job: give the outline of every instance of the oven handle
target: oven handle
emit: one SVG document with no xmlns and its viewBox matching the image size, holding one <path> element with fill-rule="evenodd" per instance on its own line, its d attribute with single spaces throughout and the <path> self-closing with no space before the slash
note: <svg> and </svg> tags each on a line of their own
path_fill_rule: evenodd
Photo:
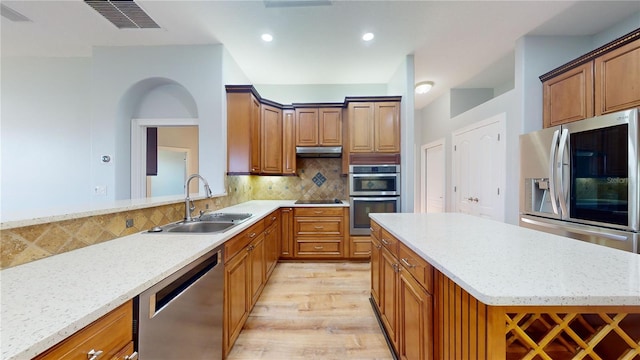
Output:
<svg viewBox="0 0 640 360">
<path fill-rule="evenodd" d="M 351 197 L 352 200 L 356 201 L 377 201 L 392 200 L 396 200 L 396 201 L 400 199 L 400 196 L 377 197 L 372 197 L 368 196 L 369 197 Z"/>
<path fill-rule="evenodd" d="M 361 173 L 357 174 L 351 174 L 349 175 L 353 178 L 367 177 L 365 178 L 377 177 L 375 178 L 386 177 L 398 177 L 399 173 L 391 173 L 371 174 L 364 174 Z"/>
</svg>

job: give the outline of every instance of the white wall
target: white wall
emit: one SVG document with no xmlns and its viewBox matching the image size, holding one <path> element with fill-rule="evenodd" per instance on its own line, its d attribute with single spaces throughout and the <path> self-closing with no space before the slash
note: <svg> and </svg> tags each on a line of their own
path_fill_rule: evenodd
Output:
<svg viewBox="0 0 640 360">
<path fill-rule="evenodd" d="M 89 117 L 90 101 L 90 76 L 91 60 L 87 58 L 3 58 L 1 65 L 1 101 L 2 105 L 1 140 L 2 171 L 1 182 L 1 212 L 6 220 L 8 214 L 23 211 L 28 214 L 35 209 L 72 205 L 90 202 L 92 191 L 90 184 L 91 124 Z"/>
<path fill-rule="evenodd" d="M 420 148 L 416 146 L 416 135 L 414 129 L 415 117 L 414 88 L 414 59 L 413 55 L 408 55 L 400 65 L 390 80 L 387 87 L 387 95 L 392 96 L 402 95 L 401 106 L 401 208 L 402 212 L 414 212 L 414 203 L 416 191 L 415 186 L 416 155 Z"/>
<path fill-rule="evenodd" d="M 92 180 L 95 185 L 106 185 L 108 190 L 106 197 L 94 198 L 96 202 L 130 198 L 130 122 L 139 101 L 144 94 L 155 87 L 173 82 L 177 83 L 185 88 L 195 101 L 199 123 L 199 151 L 201 164 L 199 172 L 207 179 L 215 195 L 224 193 L 224 170 L 226 166 L 226 133 L 223 126 L 223 121 L 226 117 L 223 110 L 222 57 L 222 45 L 199 45 L 194 46 L 122 47 L 99 47 L 94 49 L 92 80 Z M 96 161 L 103 154 L 113 155 L 113 164 L 104 165 Z"/>
</svg>

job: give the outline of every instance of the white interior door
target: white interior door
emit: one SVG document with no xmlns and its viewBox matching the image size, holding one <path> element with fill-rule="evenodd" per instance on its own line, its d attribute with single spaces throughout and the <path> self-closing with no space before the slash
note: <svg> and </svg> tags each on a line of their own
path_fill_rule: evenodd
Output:
<svg viewBox="0 0 640 360">
<path fill-rule="evenodd" d="M 445 212 L 445 162 L 444 139 L 439 140 L 423 146 L 421 151 L 422 163 L 422 185 L 421 183 L 422 191 L 422 212 Z"/>
<path fill-rule="evenodd" d="M 466 213 L 495 220 L 504 221 L 505 209 L 503 190 L 505 186 L 506 143 L 504 135 L 505 114 L 500 114 L 457 131 L 453 133 L 453 154 L 452 173 L 455 207 L 455 211 Z"/>
</svg>

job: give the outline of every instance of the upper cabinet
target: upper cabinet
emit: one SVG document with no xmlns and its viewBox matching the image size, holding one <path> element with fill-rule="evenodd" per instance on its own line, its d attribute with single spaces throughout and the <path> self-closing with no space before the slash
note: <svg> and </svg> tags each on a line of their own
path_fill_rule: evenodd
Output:
<svg viewBox="0 0 640 360">
<path fill-rule="evenodd" d="M 543 124 L 545 128 L 590 117 L 640 106 L 640 28 L 632 32 L 539 77 L 543 83 Z"/>
<path fill-rule="evenodd" d="M 245 89 L 233 88 L 231 89 L 227 88 L 227 153 L 228 159 L 227 168 L 228 174 L 258 174 L 261 170 L 261 149 L 260 145 L 261 131 L 261 105 L 258 99 L 252 91 Z"/>
<path fill-rule="evenodd" d="M 295 139 L 295 111 L 291 109 L 286 110 L 283 110 L 282 133 L 282 149 L 283 154 L 282 156 L 283 164 L 282 175 L 296 175 L 296 162 Z"/>
<path fill-rule="evenodd" d="M 341 107 L 325 107 L 319 108 L 303 107 L 295 109 L 296 142 L 296 146 L 342 146 L 342 114 Z"/>
<path fill-rule="evenodd" d="M 400 153 L 400 100 L 395 101 L 359 102 L 350 102 L 348 106 L 348 116 L 349 150 L 350 153 Z"/>
<path fill-rule="evenodd" d="M 261 115 L 261 126 L 262 132 L 261 139 L 261 151 L 262 155 L 261 166 L 261 172 L 265 174 L 283 174 L 283 123 L 282 110 L 273 106 L 263 104 Z"/>
<path fill-rule="evenodd" d="M 544 127 L 554 126 L 573 121 L 584 119 L 593 116 L 593 63 L 589 62 L 546 81 L 543 84 L 543 96 L 544 108 L 543 119 Z"/>
<path fill-rule="evenodd" d="M 630 43 L 600 56 L 595 59 L 595 110 L 597 115 L 608 113 L 640 106 L 640 38 Z"/>
</svg>

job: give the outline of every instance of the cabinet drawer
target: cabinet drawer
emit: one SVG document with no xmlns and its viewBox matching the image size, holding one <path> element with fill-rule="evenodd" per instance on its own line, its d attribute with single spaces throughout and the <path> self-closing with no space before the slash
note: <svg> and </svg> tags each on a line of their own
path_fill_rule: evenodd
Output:
<svg viewBox="0 0 640 360">
<path fill-rule="evenodd" d="M 398 245 L 399 241 L 392 235 L 387 231 L 385 229 L 381 229 L 380 241 L 385 248 L 389 250 L 389 251 L 393 256 L 398 257 Z"/>
<path fill-rule="evenodd" d="M 341 256 L 340 242 L 339 240 L 329 241 L 302 241 L 298 240 L 297 243 L 297 255 L 329 256 Z"/>
<path fill-rule="evenodd" d="M 343 216 L 343 207 L 306 207 L 302 208 L 294 208 L 294 216 L 312 216 L 316 217 L 321 216 Z"/>
<path fill-rule="evenodd" d="M 131 341 L 114 356 L 111 360 L 130 360 L 126 357 L 130 357 L 134 352 L 134 346 L 133 341 Z"/>
<path fill-rule="evenodd" d="M 259 221 L 247 229 L 226 242 L 225 247 L 224 261 L 226 262 L 234 256 L 241 250 L 244 248 L 259 235 L 264 231 L 264 221 Z"/>
<path fill-rule="evenodd" d="M 117 308 L 40 355 L 34 359 L 88 359 L 87 353 L 92 350 L 99 351 L 103 351 L 102 358 L 107 359 L 113 358 L 121 352 L 133 339 L 132 333 L 133 309 L 132 300 Z"/>
<path fill-rule="evenodd" d="M 371 247 L 372 249 L 371 238 L 368 236 L 356 236 L 354 237 L 350 237 L 350 245 L 349 250 L 350 254 L 349 254 L 351 258 L 367 258 L 371 256 Z"/>
<path fill-rule="evenodd" d="M 425 289 L 428 293 L 433 294 L 433 267 L 416 254 L 403 243 L 399 243 L 399 255 L 398 257 L 399 261 Z"/>
<path fill-rule="evenodd" d="M 275 222 L 279 221 L 280 217 L 280 211 L 278 210 L 279 211 L 275 211 L 265 217 L 263 221 L 264 223 L 264 228 L 266 229 L 270 226 Z"/>
<path fill-rule="evenodd" d="M 318 235 L 341 236 L 343 235 L 343 225 L 342 218 L 328 217 L 313 218 L 309 217 L 297 217 L 295 220 L 295 232 L 297 236 L 312 235 Z"/>
<path fill-rule="evenodd" d="M 370 225 L 371 224 L 370 228 L 371 232 L 371 236 L 375 237 L 376 239 L 380 239 L 381 235 L 381 226 L 372 220 L 371 221 Z"/>
</svg>

